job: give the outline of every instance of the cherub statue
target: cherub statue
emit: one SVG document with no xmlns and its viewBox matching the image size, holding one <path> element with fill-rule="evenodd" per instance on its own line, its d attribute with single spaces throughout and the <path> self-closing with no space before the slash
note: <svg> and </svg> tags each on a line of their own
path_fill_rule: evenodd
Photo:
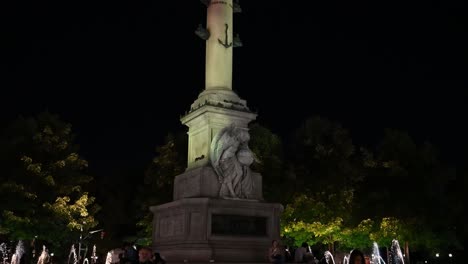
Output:
<svg viewBox="0 0 468 264">
<path fill-rule="evenodd" d="M 249 166 L 254 162 L 254 156 L 248 146 L 248 141 L 250 140 L 250 136 L 246 130 L 231 125 L 221 130 L 213 139 L 211 143 L 210 157 L 212 166 L 217 174 L 221 185 L 219 192 L 219 196 L 223 198 L 233 198 L 248 199 L 252 197 L 253 189 L 253 182 Z"/>
</svg>

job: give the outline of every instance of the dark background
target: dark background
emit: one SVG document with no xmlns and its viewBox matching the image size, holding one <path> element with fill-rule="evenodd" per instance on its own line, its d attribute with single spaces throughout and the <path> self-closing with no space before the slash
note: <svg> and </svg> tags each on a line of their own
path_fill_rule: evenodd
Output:
<svg viewBox="0 0 468 264">
<path fill-rule="evenodd" d="M 465 8 L 463 1 L 317 1 L 253 1 L 241 1 L 243 13 L 235 16 L 235 29 L 241 36 L 244 47 L 235 50 L 234 88 L 253 110 L 258 110 L 260 123 L 287 137 L 307 116 L 320 115 L 341 123 L 350 130 L 357 144 L 374 145 L 387 127 L 407 130 L 419 142 L 428 140 L 435 144 L 444 160 L 457 165 L 464 161 L 467 143 L 466 112 L 467 66 Z M 178 119 L 190 106 L 204 86 L 204 42 L 194 34 L 197 24 L 205 22 L 205 7 L 198 1 L 134 1 L 130 3 L 82 2 L 36 2 L 29 4 L 13 2 L 0 4 L 0 118 L 2 126 L 20 115 L 28 116 L 46 110 L 56 113 L 73 125 L 82 154 L 90 163 L 91 172 L 98 177 L 108 177 L 118 172 L 122 174 L 141 173 L 155 154 L 154 147 L 162 142 L 167 132 L 183 129 Z"/>
</svg>

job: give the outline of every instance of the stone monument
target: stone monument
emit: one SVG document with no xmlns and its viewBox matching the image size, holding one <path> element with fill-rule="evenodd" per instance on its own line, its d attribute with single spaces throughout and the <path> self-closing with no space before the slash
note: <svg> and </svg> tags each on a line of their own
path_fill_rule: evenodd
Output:
<svg viewBox="0 0 468 264">
<path fill-rule="evenodd" d="M 232 91 L 232 64 L 233 48 L 241 46 L 240 38 L 233 38 L 233 14 L 241 11 L 239 4 L 230 0 L 207 0 L 202 1 L 207 7 L 207 28 L 198 27 L 196 34 L 206 41 L 206 84 L 205 89 L 192 104 L 189 112 L 180 121 L 189 128 L 188 155 L 187 168 L 184 173 L 175 177 L 174 185 L 173 202 L 151 207 L 150 210 L 154 213 L 153 228 L 153 246 L 170 262 L 268 262 L 267 253 L 273 239 L 279 239 L 280 231 L 279 218 L 283 208 L 280 204 L 263 202 L 262 187 L 262 176 L 252 171 L 249 166 L 254 162 L 254 156 L 248 146 L 249 139 L 248 124 L 256 118 L 256 114 L 250 111 L 245 101 Z"/>
</svg>

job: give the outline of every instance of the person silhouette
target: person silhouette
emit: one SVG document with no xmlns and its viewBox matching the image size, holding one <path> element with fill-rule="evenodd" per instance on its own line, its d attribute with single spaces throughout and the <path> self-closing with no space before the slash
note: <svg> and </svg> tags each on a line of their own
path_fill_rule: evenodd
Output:
<svg viewBox="0 0 468 264">
<path fill-rule="evenodd" d="M 364 255 L 360 250 L 355 249 L 351 252 L 349 260 L 349 264 L 365 264 L 365 260 Z"/>
</svg>

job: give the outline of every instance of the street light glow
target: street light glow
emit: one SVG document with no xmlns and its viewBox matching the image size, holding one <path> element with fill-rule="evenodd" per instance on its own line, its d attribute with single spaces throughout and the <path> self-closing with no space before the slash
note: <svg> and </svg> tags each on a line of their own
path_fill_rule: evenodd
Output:
<svg viewBox="0 0 468 264">
<path fill-rule="evenodd" d="M 439 253 L 436 253 L 436 257 L 439 257 Z"/>
<path fill-rule="evenodd" d="M 447 255 L 450 257 L 454 256 L 450 253 Z"/>
</svg>

